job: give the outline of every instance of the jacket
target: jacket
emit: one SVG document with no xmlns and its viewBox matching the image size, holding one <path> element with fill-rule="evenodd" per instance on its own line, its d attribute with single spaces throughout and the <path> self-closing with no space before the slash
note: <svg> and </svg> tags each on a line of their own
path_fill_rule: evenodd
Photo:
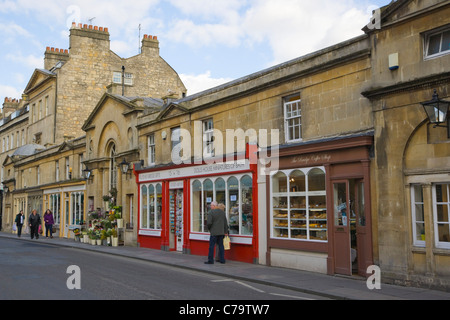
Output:
<svg viewBox="0 0 450 320">
<path fill-rule="evenodd" d="M 20 215 L 20 213 L 16 215 L 15 222 L 18 225 L 23 225 L 25 221 L 25 217 L 24 215 Z M 22 220 L 21 218 L 22 216 Z"/>
<path fill-rule="evenodd" d="M 219 209 L 216 209 L 209 211 L 207 219 L 207 226 L 210 232 L 211 236 L 216 236 L 228 234 L 228 225 L 225 213 L 223 210 Z"/>
<path fill-rule="evenodd" d="M 31 213 L 28 219 L 29 224 L 33 225 L 31 226 L 36 226 L 40 224 L 41 224 L 41 220 L 39 214 L 34 215 Z"/>
<path fill-rule="evenodd" d="M 44 220 L 45 224 L 49 225 L 53 225 L 54 223 L 53 215 L 51 214 L 44 214 Z"/>
</svg>

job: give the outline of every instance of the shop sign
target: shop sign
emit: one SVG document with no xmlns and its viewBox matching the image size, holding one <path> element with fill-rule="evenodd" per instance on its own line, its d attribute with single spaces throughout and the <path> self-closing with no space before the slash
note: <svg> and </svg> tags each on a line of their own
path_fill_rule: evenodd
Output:
<svg viewBox="0 0 450 320">
<path fill-rule="evenodd" d="M 198 166 L 193 166 L 176 169 L 162 170 L 163 171 L 143 173 L 139 174 L 139 182 L 154 180 L 161 180 L 174 179 L 188 177 L 193 177 L 212 174 L 218 175 L 236 171 L 241 171 L 250 170 L 250 165 L 249 160 L 245 159 L 243 160 L 231 161 L 227 162 L 210 164 Z"/>
<path fill-rule="evenodd" d="M 317 164 L 321 164 L 330 162 L 331 158 L 331 154 L 315 154 L 317 155 L 301 156 L 296 156 L 292 158 L 291 162 L 300 166 L 310 165 Z"/>
</svg>

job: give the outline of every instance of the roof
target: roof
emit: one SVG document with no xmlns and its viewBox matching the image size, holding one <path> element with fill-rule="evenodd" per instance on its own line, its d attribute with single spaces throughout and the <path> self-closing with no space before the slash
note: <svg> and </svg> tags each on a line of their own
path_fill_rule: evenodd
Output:
<svg viewBox="0 0 450 320">
<path fill-rule="evenodd" d="M 36 144 L 27 144 L 16 149 L 11 156 L 12 157 L 25 157 L 30 156 L 38 152 L 46 149 L 44 146 Z"/>
</svg>

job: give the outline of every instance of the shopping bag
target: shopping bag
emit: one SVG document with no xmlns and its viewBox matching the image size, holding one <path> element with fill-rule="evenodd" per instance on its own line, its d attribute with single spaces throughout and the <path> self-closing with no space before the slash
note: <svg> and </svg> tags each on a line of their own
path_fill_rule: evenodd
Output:
<svg viewBox="0 0 450 320">
<path fill-rule="evenodd" d="M 18 230 L 17 229 L 16 223 L 14 223 L 12 229 L 14 232 Z"/>
<path fill-rule="evenodd" d="M 43 226 L 39 225 L 38 232 L 40 234 L 42 234 L 42 227 Z"/>
<path fill-rule="evenodd" d="M 223 240 L 224 249 L 226 250 L 230 250 L 230 240 L 229 236 L 225 236 Z"/>
</svg>

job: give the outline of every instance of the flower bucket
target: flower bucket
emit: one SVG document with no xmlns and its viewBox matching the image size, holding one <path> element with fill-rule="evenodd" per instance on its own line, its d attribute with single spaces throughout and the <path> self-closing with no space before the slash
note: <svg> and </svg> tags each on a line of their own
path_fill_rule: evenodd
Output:
<svg viewBox="0 0 450 320">
<path fill-rule="evenodd" d="M 117 247 L 118 245 L 118 237 L 112 237 L 112 245 L 113 247 Z"/>
</svg>

